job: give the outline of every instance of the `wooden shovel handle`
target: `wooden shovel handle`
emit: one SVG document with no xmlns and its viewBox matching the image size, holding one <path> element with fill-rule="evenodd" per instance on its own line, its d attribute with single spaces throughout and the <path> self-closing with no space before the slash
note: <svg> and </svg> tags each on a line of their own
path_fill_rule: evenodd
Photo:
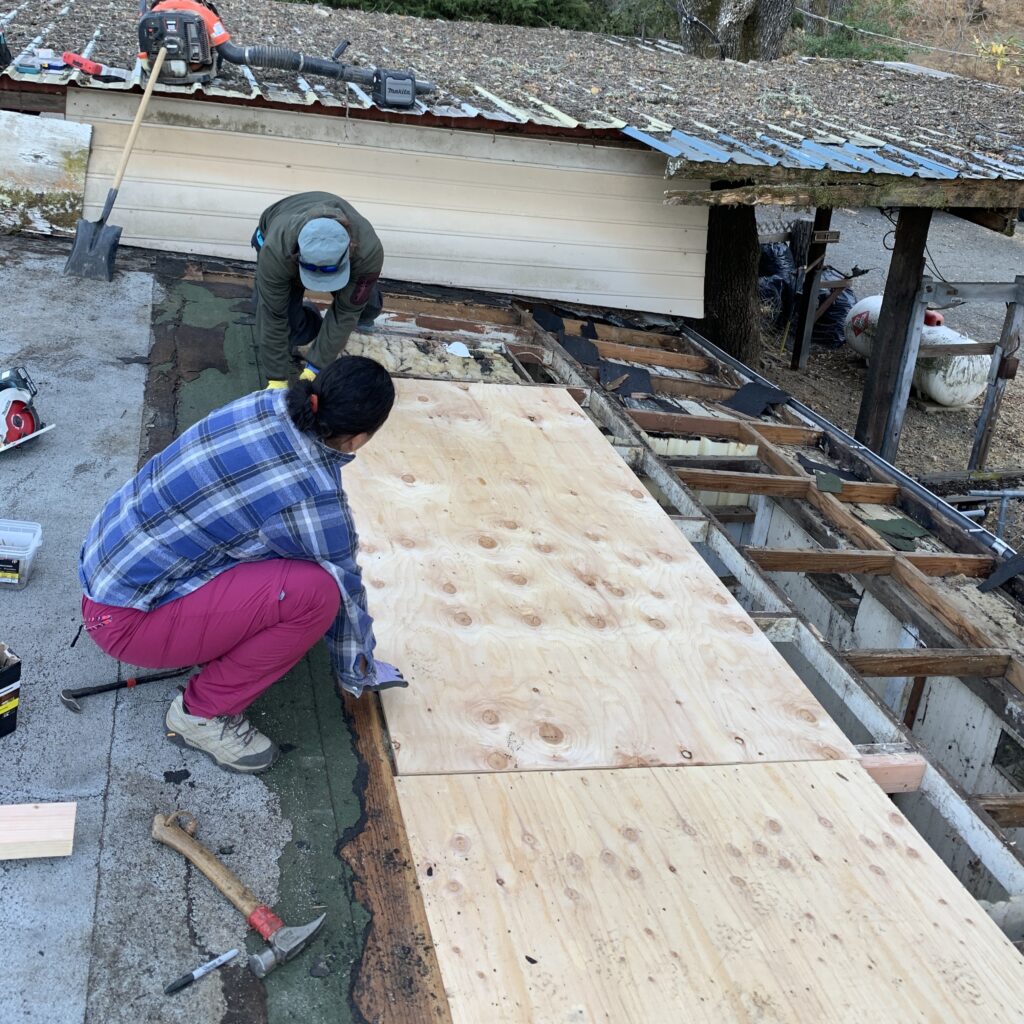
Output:
<svg viewBox="0 0 1024 1024">
<path fill-rule="evenodd" d="M 111 187 L 115 191 L 120 188 L 130 155 L 142 122 L 152 92 L 166 55 L 166 48 L 162 47 L 159 52 L 150 70 L 148 79 L 143 96 L 140 102 Z"/>
<path fill-rule="evenodd" d="M 177 810 L 167 815 L 156 814 L 153 823 L 151 838 L 166 845 L 184 856 L 209 879 L 212 884 L 248 919 L 262 903 L 243 883 L 190 833 L 195 832 L 196 820 L 189 812 Z M 185 829 L 177 823 L 180 817 L 185 823 Z"/>
</svg>

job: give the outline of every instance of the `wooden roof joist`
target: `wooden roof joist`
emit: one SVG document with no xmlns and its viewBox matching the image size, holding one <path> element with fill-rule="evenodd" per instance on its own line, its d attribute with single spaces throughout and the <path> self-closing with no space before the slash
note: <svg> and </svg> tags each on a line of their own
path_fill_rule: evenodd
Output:
<svg viewBox="0 0 1024 1024">
<path fill-rule="evenodd" d="M 972 676 L 1002 678 L 1011 664 L 1011 651 L 1004 649 L 983 648 L 946 649 L 912 648 L 885 650 L 847 650 L 843 655 L 849 665 L 862 675 L 874 677 L 923 676 Z"/>
<path fill-rule="evenodd" d="M 839 573 L 885 575 L 893 573 L 898 558 L 903 557 L 928 576 L 966 575 L 979 577 L 988 575 L 994 569 L 994 559 L 989 556 L 940 552 L 910 552 L 903 554 L 881 551 L 849 549 L 823 550 L 801 550 L 749 547 L 744 550 L 750 558 L 763 569 L 770 571 L 816 573 Z"/>
<path fill-rule="evenodd" d="M 808 180 L 798 177 L 775 183 L 762 181 L 713 189 L 667 190 L 665 196 L 666 205 L 771 205 L 825 207 L 926 207 L 939 209 L 980 208 L 987 210 L 1016 209 L 1024 205 L 1024 179 L 975 178 L 940 181 L 912 177 L 872 175 L 859 180 L 853 175 L 845 174 L 841 180 Z"/>
<path fill-rule="evenodd" d="M 683 482 L 692 488 L 712 492 L 751 494 L 808 499 L 816 488 L 813 479 L 808 476 L 797 476 L 756 473 L 728 472 L 716 470 L 681 468 L 677 467 L 675 472 Z M 898 488 L 893 484 L 853 481 L 843 481 L 843 488 L 836 496 L 838 500 L 847 503 L 867 502 L 885 504 L 895 501 L 898 495 Z"/>
</svg>

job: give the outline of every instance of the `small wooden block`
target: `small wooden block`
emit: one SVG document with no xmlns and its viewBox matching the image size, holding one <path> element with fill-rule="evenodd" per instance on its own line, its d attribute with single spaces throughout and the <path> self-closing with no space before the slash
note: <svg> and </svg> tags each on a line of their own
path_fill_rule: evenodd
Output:
<svg viewBox="0 0 1024 1024">
<path fill-rule="evenodd" d="M 917 791 L 921 785 L 927 765 L 926 759 L 909 744 L 895 743 L 893 744 L 870 744 L 858 745 L 862 767 L 885 792 L 891 794 Z"/>
<path fill-rule="evenodd" d="M 0 806 L 0 860 L 68 856 L 72 853 L 77 803 L 24 804 Z"/>
</svg>

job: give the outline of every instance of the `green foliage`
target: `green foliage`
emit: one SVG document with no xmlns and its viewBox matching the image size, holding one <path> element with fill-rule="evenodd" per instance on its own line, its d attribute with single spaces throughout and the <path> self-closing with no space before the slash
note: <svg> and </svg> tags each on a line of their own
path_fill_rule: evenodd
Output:
<svg viewBox="0 0 1024 1024">
<path fill-rule="evenodd" d="M 406 0 L 400 3 L 393 0 L 324 0 L 328 5 L 339 8 L 349 8 L 455 21 L 481 21 L 537 27 L 556 27 L 585 30 L 600 30 L 606 24 L 607 8 L 606 2 L 585 0 Z"/>
<path fill-rule="evenodd" d="M 869 60 L 901 60 L 907 57 L 907 48 L 898 42 L 874 37 L 834 26 L 824 25 L 822 35 L 804 34 L 799 49 L 806 55 L 828 58 L 843 58 Z M 899 36 L 913 14 L 911 0 L 853 0 L 836 19 L 852 27 L 888 36 Z M 805 28 L 811 28 L 810 18 Z M 797 14 L 797 24 L 802 20 Z"/>
</svg>

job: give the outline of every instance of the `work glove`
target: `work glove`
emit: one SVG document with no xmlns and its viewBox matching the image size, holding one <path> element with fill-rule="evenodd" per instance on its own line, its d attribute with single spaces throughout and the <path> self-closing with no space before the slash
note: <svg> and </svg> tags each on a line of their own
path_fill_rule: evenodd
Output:
<svg viewBox="0 0 1024 1024">
<path fill-rule="evenodd" d="M 304 380 L 311 381 L 315 380 L 319 370 L 311 364 L 307 363 L 305 367 L 299 376 L 299 380 Z"/>
<path fill-rule="evenodd" d="M 380 691 L 393 688 L 405 688 L 409 685 L 399 669 L 392 665 L 375 659 L 373 664 L 375 681 L 371 683 L 341 681 L 339 684 L 341 689 L 356 697 L 360 696 L 365 692 Z"/>
<path fill-rule="evenodd" d="M 265 390 L 273 390 L 286 389 L 289 383 L 285 380 L 269 380 Z"/>
</svg>

